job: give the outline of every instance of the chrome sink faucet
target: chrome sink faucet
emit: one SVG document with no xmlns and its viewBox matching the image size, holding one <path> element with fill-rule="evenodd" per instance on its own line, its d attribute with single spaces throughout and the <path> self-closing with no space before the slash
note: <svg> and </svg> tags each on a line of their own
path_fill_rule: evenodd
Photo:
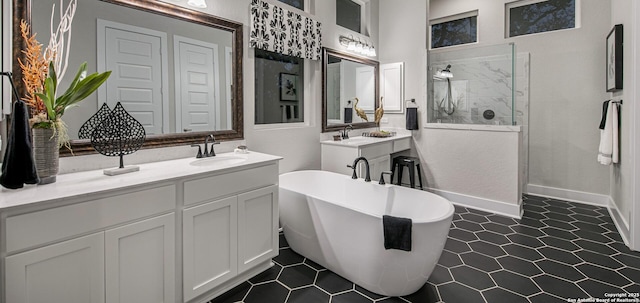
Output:
<svg viewBox="0 0 640 303">
<path fill-rule="evenodd" d="M 353 172 L 352 175 L 352 179 L 357 179 L 358 177 L 356 171 L 357 165 L 360 160 L 364 161 L 365 167 L 365 182 L 369 182 L 371 181 L 370 174 L 370 169 L 368 161 L 365 157 L 359 157 L 354 160 L 354 161 L 352 165 L 347 165 L 347 167 L 352 168 Z"/>
<path fill-rule="evenodd" d="M 204 148 L 204 157 L 212 157 L 216 156 L 214 149 L 214 145 L 219 144 L 221 143 L 217 142 L 216 141 L 213 135 L 214 134 L 209 134 L 205 139 Z M 208 150 L 208 144 L 210 139 L 211 141 L 211 148 L 209 152 Z"/>
</svg>

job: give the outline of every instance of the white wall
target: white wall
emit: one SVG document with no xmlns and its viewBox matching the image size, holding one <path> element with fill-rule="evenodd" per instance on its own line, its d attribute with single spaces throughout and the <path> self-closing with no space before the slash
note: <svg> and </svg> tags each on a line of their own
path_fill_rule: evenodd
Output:
<svg viewBox="0 0 640 303">
<path fill-rule="evenodd" d="M 423 51 L 426 44 L 426 28 L 415 26 L 415 20 L 429 20 L 478 9 L 479 46 L 515 42 L 518 52 L 530 52 L 530 75 L 529 184 L 560 189 L 598 194 L 609 194 L 609 169 L 596 163 L 599 134 L 598 124 L 600 119 L 602 102 L 609 97 L 604 88 L 604 61 L 605 55 L 604 40 L 610 29 L 609 13 L 611 9 L 611 1 L 593 0 L 582 0 L 581 16 L 582 24 L 581 28 L 504 39 L 504 3 L 510 1 L 431 0 L 428 18 L 421 10 L 420 1 L 412 1 L 403 5 L 381 3 L 381 25 L 380 36 L 385 45 L 397 46 L 380 52 L 381 63 L 397 61 L 407 61 L 407 76 L 406 99 L 420 96 L 423 101 L 418 104 L 425 105 L 424 91 L 416 88 L 426 86 L 426 79 L 417 73 L 425 71 L 425 60 L 418 52 Z M 392 117 L 390 123 L 403 126 L 403 117 Z M 396 23 L 397 31 L 385 28 L 395 26 L 384 22 Z"/>
<path fill-rule="evenodd" d="M 613 0 L 612 2 L 610 30 L 616 24 L 623 24 L 624 35 L 623 40 L 624 44 L 623 53 L 623 90 L 616 92 L 610 94 L 610 98 L 624 100 L 624 104 L 621 106 L 620 119 L 621 126 L 620 133 L 620 163 L 611 167 L 610 171 L 611 181 L 610 185 L 611 197 L 623 222 L 625 228 L 629 229 L 630 216 L 633 202 L 632 191 L 634 186 L 633 182 L 633 153 L 634 133 L 633 129 L 634 112 L 636 108 L 635 95 L 635 73 L 636 59 L 634 55 L 634 42 L 636 33 L 634 31 L 634 11 L 632 2 L 636 0 Z"/>
</svg>

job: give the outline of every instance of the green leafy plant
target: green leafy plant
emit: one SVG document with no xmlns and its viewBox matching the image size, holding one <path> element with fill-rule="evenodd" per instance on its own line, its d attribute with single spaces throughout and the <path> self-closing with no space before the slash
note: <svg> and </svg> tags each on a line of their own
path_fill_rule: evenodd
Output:
<svg viewBox="0 0 640 303">
<path fill-rule="evenodd" d="M 73 80 L 65 92 L 58 97 L 57 95 L 58 87 L 58 80 L 53 62 L 49 62 L 48 75 L 44 82 L 43 90 L 36 93 L 46 108 L 46 113 L 37 116 L 32 119 L 32 124 L 34 128 L 52 128 L 59 133 L 59 145 L 65 145 L 68 140 L 68 136 L 66 133 L 66 128 L 61 118 L 67 109 L 76 105 L 90 95 L 102 85 L 107 80 L 112 71 L 108 71 L 101 73 L 94 73 L 87 76 L 87 62 L 81 64 Z"/>
</svg>

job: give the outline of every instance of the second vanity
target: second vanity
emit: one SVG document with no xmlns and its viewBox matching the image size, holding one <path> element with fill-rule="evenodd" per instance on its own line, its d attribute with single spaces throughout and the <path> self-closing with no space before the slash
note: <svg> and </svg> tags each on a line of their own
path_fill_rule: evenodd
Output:
<svg viewBox="0 0 640 303">
<path fill-rule="evenodd" d="M 11 191 L 3 189 L 0 195 L 0 282 L 0 302 L 9 303 L 36 302 L 205 302 L 272 266 L 271 259 L 278 254 L 278 157 L 254 152 L 246 154 L 225 154 L 203 159 L 181 159 L 140 165 L 140 172 L 113 177 L 105 176 L 101 170 L 59 175 L 57 183 Z"/>
<path fill-rule="evenodd" d="M 370 168 L 370 175 L 372 180 L 379 180 L 381 172 L 390 170 L 392 154 L 410 149 L 411 145 L 411 134 L 398 134 L 398 135 L 386 138 L 364 137 L 360 136 L 338 141 L 329 140 L 321 141 L 321 170 L 330 171 L 348 175 L 352 175 L 352 169 L 346 166 L 351 165 L 357 157 L 365 157 L 368 161 Z M 365 170 L 363 165 L 359 165 L 357 172 L 358 178 L 364 178 L 365 174 Z"/>
</svg>

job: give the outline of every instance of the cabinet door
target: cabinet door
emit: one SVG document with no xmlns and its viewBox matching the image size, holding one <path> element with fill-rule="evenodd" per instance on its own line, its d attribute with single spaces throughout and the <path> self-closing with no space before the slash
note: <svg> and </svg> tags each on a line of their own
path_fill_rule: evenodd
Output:
<svg viewBox="0 0 640 303">
<path fill-rule="evenodd" d="M 145 303 L 175 302 L 175 215 L 172 213 L 105 231 L 106 249 L 105 253 L 106 277 L 106 303 L 116 302 L 121 303 L 130 302 Z"/>
<path fill-rule="evenodd" d="M 278 186 L 274 185 L 242 194 L 238 196 L 238 240 L 239 272 L 246 270 L 260 263 L 278 255 Z"/>
<path fill-rule="evenodd" d="M 390 155 L 379 157 L 377 158 L 369 160 L 371 179 L 375 181 L 379 181 L 379 179 L 381 172 L 390 170 Z M 388 183 L 389 183 L 389 179 L 388 181 L 389 176 L 386 177 L 388 178 L 384 181 Z"/>
<path fill-rule="evenodd" d="M 104 234 L 101 232 L 18 254 L 6 258 L 6 302 L 17 303 L 43 303 L 54 302 L 77 303 L 95 303 L 104 302 Z"/>
<path fill-rule="evenodd" d="M 184 298 L 185 302 L 190 300 L 206 292 L 237 275 L 237 199 L 236 196 L 185 209 L 183 213 L 183 276 Z"/>
</svg>

